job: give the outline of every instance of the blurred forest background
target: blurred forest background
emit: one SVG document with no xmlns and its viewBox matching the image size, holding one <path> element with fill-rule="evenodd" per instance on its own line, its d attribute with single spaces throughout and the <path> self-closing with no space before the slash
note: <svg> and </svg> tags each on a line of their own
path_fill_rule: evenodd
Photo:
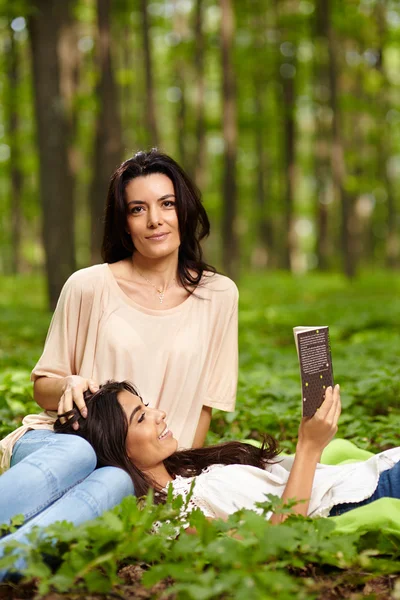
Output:
<svg viewBox="0 0 400 600">
<path fill-rule="evenodd" d="M 73 270 L 100 261 L 101 224 L 109 177 L 116 166 L 138 150 L 157 146 L 174 157 L 196 179 L 212 222 L 212 235 L 206 246 L 207 260 L 237 279 L 241 269 L 284 269 L 299 273 L 314 269 L 342 271 L 351 278 L 364 268 L 398 268 L 400 264 L 400 4 L 395 0 L 73 0 L 0 0 L 0 274 L 46 272 L 50 303 L 53 308 L 62 284 Z"/>
<path fill-rule="evenodd" d="M 37 412 L 28 375 L 43 349 L 43 342 L 61 286 L 74 270 L 101 261 L 102 219 L 109 179 L 118 164 L 139 150 L 157 146 L 180 162 L 197 181 L 212 223 L 212 233 L 205 246 L 207 260 L 238 281 L 240 290 L 238 403 L 234 413 L 215 412 L 207 442 L 231 439 L 261 439 L 264 431 L 275 435 L 286 452 L 295 451 L 301 401 L 298 362 L 292 335 L 293 325 L 329 323 L 336 381 L 341 383 L 343 408 L 339 435 L 375 452 L 399 444 L 400 418 L 400 238 L 400 2 L 396 0 L 0 0 L 0 438 L 16 428 L 26 412 Z M 275 534 L 251 515 L 239 515 L 243 554 L 238 554 L 233 537 L 209 533 L 213 525 L 206 520 L 202 536 L 144 536 L 159 513 L 127 504 L 121 511 L 78 530 L 61 524 L 42 553 L 33 548 L 30 572 L 43 590 L 54 589 L 81 594 L 105 591 L 117 583 L 113 573 L 122 565 L 152 564 L 147 576 L 153 583 L 174 577 L 182 593 L 177 598 L 249 598 L 249 588 L 255 598 L 374 598 L 368 583 L 375 578 L 384 589 L 382 597 L 400 598 L 399 539 L 384 531 L 331 535 L 331 520 L 289 521 Z M 54 575 L 39 557 L 58 554 L 60 568 Z M 149 597 L 132 582 L 126 597 Z M 9 598 L 27 596 L 16 588 Z"/>
</svg>

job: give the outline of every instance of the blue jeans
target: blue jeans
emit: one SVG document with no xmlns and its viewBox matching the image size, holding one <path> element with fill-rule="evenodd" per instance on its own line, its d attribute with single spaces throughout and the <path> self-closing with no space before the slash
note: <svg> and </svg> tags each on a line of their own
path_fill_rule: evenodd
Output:
<svg viewBox="0 0 400 600">
<path fill-rule="evenodd" d="M 377 487 L 374 493 L 367 499 L 357 503 L 344 503 L 334 506 L 331 510 L 329 516 L 337 516 L 354 509 L 367 504 L 384 497 L 396 498 L 400 499 L 400 461 L 392 467 L 382 472 L 379 478 Z"/>
<path fill-rule="evenodd" d="M 96 455 L 90 444 L 78 436 L 54 433 L 48 430 L 30 430 L 15 445 L 10 469 L 0 476 L 0 523 L 9 523 L 13 516 L 23 514 L 26 522 L 15 532 L 0 539 L 0 559 L 3 555 L 5 545 L 12 540 L 26 543 L 26 535 L 36 526 L 45 527 L 57 521 L 67 520 L 77 525 L 85 521 L 93 519 L 120 503 L 124 497 L 134 493 L 133 483 L 129 475 L 124 471 L 115 467 L 105 467 L 96 469 Z M 24 562 L 16 557 L 15 568 L 21 571 L 24 567 Z M 0 581 L 5 578 L 6 572 L 0 571 Z"/>
</svg>

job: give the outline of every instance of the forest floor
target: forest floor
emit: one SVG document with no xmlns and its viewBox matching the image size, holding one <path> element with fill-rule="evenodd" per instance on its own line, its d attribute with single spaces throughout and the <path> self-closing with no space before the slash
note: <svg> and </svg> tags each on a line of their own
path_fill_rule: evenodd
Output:
<svg viewBox="0 0 400 600">
<path fill-rule="evenodd" d="M 165 506 L 163 515 L 147 505 L 142 511 L 128 502 L 93 523 L 76 529 L 59 524 L 52 534 L 60 542 L 50 547 L 38 540 L 36 555 L 33 550 L 28 572 L 35 583 L 0 584 L 0 600 L 31 598 L 58 599 L 173 598 L 185 600 L 272 598 L 303 600 L 374 599 L 400 600 L 400 539 L 377 533 L 369 537 L 363 534 L 334 536 L 325 520 L 289 520 L 278 528 L 272 528 L 249 511 L 234 517 L 229 526 L 239 530 L 244 542 L 242 546 L 225 535 L 228 525 L 198 521 L 199 539 L 172 539 L 167 524 L 156 541 L 147 533 L 155 519 L 168 522 L 174 509 Z M 400 444 L 400 336 L 400 276 L 379 272 L 348 282 L 340 275 L 314 275 L 296 278 L 283 274 L 248 275 L 240 283 L 240 369 L 237 410 L 233 413 L 215 413 L 208 443 L 231 439 L 260 439 L 265 430 L 278 437 L 284 452 L 294 451 L 300 414 L 300 380 L 292 327 L 298 325 L 329 325 L 335 378 L 341 385 L 343 407 L 339 435 L 375 452 Z M 44 306 L 44 281 L 33 277 L 15 279 L 3 277 L 0 282 L 0 438 L 17 426 L 22 415 L 37 410 L 32 400 L 29 372 L 40 354 L 50 317 Z M 57 554 L 61 566 L 52 573 L 38 558 L 38 551 Z"/>
</svg>

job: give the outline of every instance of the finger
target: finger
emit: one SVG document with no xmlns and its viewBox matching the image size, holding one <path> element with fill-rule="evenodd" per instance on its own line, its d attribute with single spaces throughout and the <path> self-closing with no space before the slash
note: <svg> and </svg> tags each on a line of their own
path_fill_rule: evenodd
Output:
<svg viewBox="0 0 400 600">
<path fill-rule="evenodd" d="M 92 393 L 96 393 L 99 389 L 99 385 L 93 380 L 89 380 L 88 385 L 89 383 L 89 389 Z"/>
<path fill-rule="evenodd" d="M 334 419 L 338 410 L 338 408 L 340 405 L 340 389 L 338 385 L 336 385 L 332 390 L 332 403 L 328 412 L 327 416 L 328 420 L 330 418 Z"/>
<path fill-rule="evenodd" d="M 335 387 L 335 391 L 336 401 L 335 412 L 334 416 L 335 420 L 336 423 L 338 421 L 341 413 L 341 405 L 340 390 L 340 386 L 338 385 L 336 386 Z"/>
<path fill-rule="evenodd" d="M 72 400 L 71 389 L 66 389 L 60 401 L 58 408 L 58 415 L 62 415 L 66 413 L 72 409 Z M 66 423 L 67 419 L 65 417 L 61 417 L 59 421 L 63 424 Z"/>
<path fill-rule="evenodd" d="M 326 417 L 330 410 L 333 402 L 333 396 L 332 387 L 330 386 L 329 385 L 325 392 L 325 396 L 323 401 L 319 409 L 318 410 L 318 417 L 321 418 L 326 418 Z"/>
<path fill-rule="evenodd" d="M 63 403 L 64 411 L 65 413 L 70 411 L 73 409 L 73 405 L 72 390 L 69 388 L 67 388 L 64 393 L 64 399 Z"/>
<path fill-rule="evenodd" d="M 83 417 L 86 418 L 87 416 L 87 410 L 83 395 L 82 390 L 75 388 L 72 392 L 72 398 L 74 403 Z M 78 427 L 75 428 L 76 429 L 80 428 L 78 424 Z"/>
<path fill-rule="evenodd" d="M 66 418 L 61 416 L 62 415 L 66 412 L 65 411 L 63 407 L 63 395 L 62 398 L 60 400 L 57 411 L 58 413 L 58 417 L 61 424 L 63 424 L 66 422 Z"/>
</svg>

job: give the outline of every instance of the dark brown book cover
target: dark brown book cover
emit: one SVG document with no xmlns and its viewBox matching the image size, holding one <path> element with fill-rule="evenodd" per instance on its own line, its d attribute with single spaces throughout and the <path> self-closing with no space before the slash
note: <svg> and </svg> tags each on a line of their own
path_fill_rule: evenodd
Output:
<svg viewBox="0 0 400 600">
<path fill-rule="evenodd" d="M 293 328 L 299 361 L 302 387 L 302 411 L 303 417 L 312 417 L 321 405 L 323 401 L 326 388 L 334 384 L 329 335 L 329 329 L 326 325 L 319 327 L 297 327 Z"/>
</svg>

